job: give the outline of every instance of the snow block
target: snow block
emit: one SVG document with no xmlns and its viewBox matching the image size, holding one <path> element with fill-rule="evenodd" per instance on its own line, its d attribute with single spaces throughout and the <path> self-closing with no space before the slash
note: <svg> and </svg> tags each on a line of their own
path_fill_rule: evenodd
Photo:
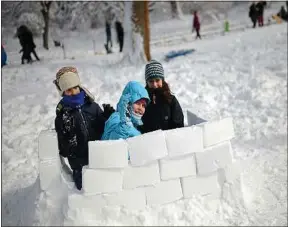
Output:
<svg viewBox="0 0 288 227">
<path fill-rule="evenodd" d="M 147 187 L 146 189 L 146 193 L 147 205 L 159 205 L 169 203 L 180 199 L 183 197 L 180 179 L 174 179 L 176 180 L 162 181 L 154 187 Z"/>
<path fill-rule="evenodd" d="M 144 209 L 146 206 L 146 197 L 144 188 L 136 188 L 138 189 L 126 190 L 125 190 L 115 194 L 109 194 L 104 196 L 108 206 L 123 206 L 128 209 L 139 210 Z"/>
<path fill-rule="evenodd" d="M 202 195 L 213 195 L 218 194 L 219 196 L 220 191 L 220 187 L 218 183 L 217 173 L 211 174 L 213 175 L 202 177 L 187 177 L 181 178 L 181 181 L 184 198 L 190 198 L 194 196 Z"/>
<path fill-rule="evenodd" d="M 138 136 L 130 138 L 127 139 L 129 152 L 130 154 L 130 161 L 132 166 L 141 166 L 162 158 L 166 156 L 167 156 L 168 152 L 167 151 L 165 138 L 164 134 L 162 130 L 158 130 L 153 132 L 148 133 Z"/>
<path fill-rule="evenodd" d="M 216 171 L 220 168 L 224 168 L 232 163 L 232 152 L 231 145 L 230 141 L 227 141 L 220 144 L 215 145 L 205 149 L 205 151 L 201 153 L 195 153 L 196 157 L 197 169 L 197 174 L 200 175 L 205 175 L 210 174 Z"/>
<path fill-rule="evenodd" d="M 160 176 L 158 163 L 159 162 L 155 161 L 154 162 L 147 165 L 143 166 L 136 167 L 130 166 L 124 169 L 123 186 L 124 189 L 130 189 L 135 188 L 141 186 L 145 186 L 154 185 L 160 182 Z"/>
<path fill-rule="evenodd" d="M 165 131 L 166 145 L 167 145 L 168 153 L 169 156 L 172 157 L 198 152 L 202 152 L 204 151 L 203 144 L 202 128 L 200 127 L 186 127 L 182 128 L 179 128 Z"/>
<path fill-rule="evenodd" d="M 123 176 L 123 171 L 119 169 L 112 170 L 97 169 L 93 169 L 83 168 L 82 173 L 82 187 L 85 194 L 97 194 L 106 193 L 117 192 L 122 190 Z"/>
<path fill-rule="evenodd" d="M 46 131 L 41 131 L 38 140 L 38 147 L 39 159 L 41 160 L 46 159 L 57 158 L 59 157 L 58 146 L 57 134 L 56 133 L 54 130 L 44 130 Z"/>
<path fill-rule="evenodd" d="M 85 209 L 83 208 L 91 209 L 95 212 L 96 211 L 97 213 L 100 212 L 103 207 L 107 205 L 106 200 L 105 200 L 103 195 L 95 195 L 89 196 L 81 194 L 77 192 L 75 193 L 69 193 L 68 196 L 68 205 L 69 209 Z"/>
<path fill-rule="evenodd" d="M 89 168 L 122 168 L 128 166 L 128 146 L 126 141 L 122 139 L 118 140 L 104 141 L 93 141 L 89 142 Z"/>
<path fill-rule="evenodd" d="M 41 189 L 45 191 L 54 186 L 58 188 L 58 184 L 60 184 L 61 176 L 60 159 L 47 159 L 39 162 L 39 169 L 40 181 L 40 185 Z"/>
<path fill-rule="evenodd" d="M 226 118 L 218 121 L 208 122 L 204 124 L 203 123 L 203 128 L 204 146 L 205 148 L 216 144 L 225 141 L 232 139 L 234 136 L 233 118 Z"/>
<path fill-rule="evenodd" d="M 174 179 L 176 178 L 190 176 L 196 176 L 196 166 L 194 154 L 189 154 L 191 155 L 182 156 L 178 158 L 161 159 L 160 162 L 160 171 L 161 179 L 164 180 Z"/>
</svg>

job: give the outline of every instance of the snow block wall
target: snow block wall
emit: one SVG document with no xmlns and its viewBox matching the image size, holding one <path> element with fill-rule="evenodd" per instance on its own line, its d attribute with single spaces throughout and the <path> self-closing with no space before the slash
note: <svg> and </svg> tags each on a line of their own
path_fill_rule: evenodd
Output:
<svg viewBox="0 0 288 227">
<path fill-rule="evenodd" d="M 110 141 L 97 141 L 89 142 L 89 165 L 83 168 L 83 185 L 82 192 L 72 191 L 68 196 L 68 207 L 72 209 L 81 207 L 99 210 L 104 206 L 123 206 L 129 209 L 143 209 L 148 205 L 160 205 L 195 196 L 209 196 L 213 199 L 220 198 L 223 183 L 232 179 L 230 168 L 233 163 L 233 156 L 230 141 L 234 136 L 233 122 L 231 117 L 216 121 L 207 122 L 182 128 L 165 131 L 160 130 L 124 140 Z M 61 174 L 61 170 L 57 169 L 58 162 L 55 161 L 53 165 L 47 165 L 45 161 L 57 156 L 57 139 L 48 133 L 39 136 L 39 151 L 41 188 L 46 191 L 49 184 Z M 42 141 L 46 141 L 44 145 L 40 145 Z M 188 124 L 189 122 L 189 111 L 188 113 Z"/>
</svg>

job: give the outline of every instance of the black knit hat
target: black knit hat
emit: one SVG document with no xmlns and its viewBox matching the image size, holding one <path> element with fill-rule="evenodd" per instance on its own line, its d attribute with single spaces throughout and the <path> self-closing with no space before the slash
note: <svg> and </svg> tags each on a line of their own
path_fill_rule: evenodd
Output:
<svg viewBox="0 0 288 227">
<path fill-rule="evenodd" d="M 161 63 L 155 60 L 151 60 L 150 62 L 146 64 L 145 71 L 145 79 L 146 81 L 152 78 L 159 78 L 164 79 L 164 71 L 163 67 Z"/>
</svg>

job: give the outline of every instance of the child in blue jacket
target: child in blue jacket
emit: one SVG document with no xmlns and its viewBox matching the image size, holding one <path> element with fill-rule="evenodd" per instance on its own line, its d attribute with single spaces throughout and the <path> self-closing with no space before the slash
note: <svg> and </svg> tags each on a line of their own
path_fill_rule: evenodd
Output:
<svg viewBox="0 0 288 227">
<path fill-rule="evenodd" d="M 150 100 L 148 93 L 144 86 L 139 83 L 135 81 L 130 81 L 125 87 L 122 93 L 122 95 L 117 105 L 117 110 L 110 117 L 105 124 L 104 132 L 102 136 L 102 140 L 111 140 L 124 139 L 142 134 L 137 128 L 137 127 L 143 124 L 141 119 L 144 113 L 145 113 L 145 109 Z"/>
</svg>

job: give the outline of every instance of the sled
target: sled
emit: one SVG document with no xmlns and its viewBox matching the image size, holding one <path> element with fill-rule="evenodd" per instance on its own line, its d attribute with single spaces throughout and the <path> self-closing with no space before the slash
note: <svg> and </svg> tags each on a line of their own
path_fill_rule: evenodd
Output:
<svg viewBox="0 0 288 227">
<path fill-rule="evenodd" d="M 75 187 L 72 178 L 72 172 L 66 159 L 59 157 L 57 136 L 55 130 L 45 130 L 40 133 L 38 142 L 39 164 L 40 187 L 42 191 L 49 192 L 65 187 L 67 188 L 67 204 L 62 204 L 70 211 L 85 208 L 91 209 L 94 213 L 106 206 L 119 206 L 134 210 L 143 210 L 148 206 L 172 203 L 182 199 L 188 199 L 197 196 L 204 197 L 208 200 L 222 199 L 223 190 L 227 190 L 240 175 L 239 169 L 235 168 L 232 149 L 230 140 L 235 137 L 232 117 L 211 121 L 206 121 L 187 110 L 188 125 L 182 128 L 163 131 L 159 130 L 124 140 L 124 139 L 108 141 L 95 141 L 89 142 L 89 165 L 83 167 L 82 176 L 82 190 L 78 191 Z M 130 154 L 130 160 L 127 159 Z"/>
<path fill-rule="evenodd" d="M 180 56 L 184 56 L 192 53 L 196 51 L 195 49 L 187 49 L 189 50 L 184 50 L 172 51 L 165 55 L 165 61 L 168 61 L 172 59 Z"/>
<path fill-rule="evenodd" d="M 272 15 L 272 19 L 276 21 L 277 24 L 281 24 L 282 23 L 282 19 L 278 16 L 276 15 Z"/>
</svg>

